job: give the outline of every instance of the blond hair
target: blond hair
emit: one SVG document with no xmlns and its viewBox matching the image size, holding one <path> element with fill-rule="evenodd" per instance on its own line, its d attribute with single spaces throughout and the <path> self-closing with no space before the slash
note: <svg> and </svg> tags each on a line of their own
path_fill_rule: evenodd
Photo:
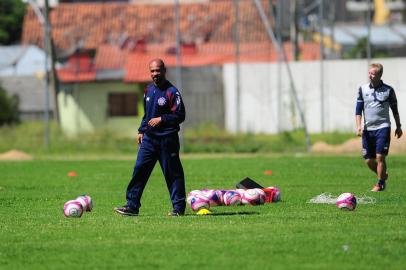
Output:
<svg viewBox="0 0 406 270">
<path fill-rule="evenodd" d="M 378 76 L 382 76 L 383 72 L 383 65 L 379 63 L 372 63 L 370 66 L 370 68 L 375 68 L 377 72 L 380 75 Z"/>
</svg>

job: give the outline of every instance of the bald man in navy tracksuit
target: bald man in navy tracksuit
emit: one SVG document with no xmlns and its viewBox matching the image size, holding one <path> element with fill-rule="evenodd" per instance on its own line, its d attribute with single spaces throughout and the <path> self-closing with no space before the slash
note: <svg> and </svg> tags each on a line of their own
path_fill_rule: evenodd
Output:
<svg viewBox="0 0 406 270">
<path fill-rule="evenodd" d="M 166 70 L 164 62 L 160 59 L 151 60 L 149 67 L 153 82 L 147 86 L 144 95 L 144 115 L 138 133 L 137 140 L 140 146 L 132 177 L 128 185 L 126 196 L 127 201 L 126 205 L 115 209 L 116 212 L 123 215 L 134 216 L 138 215 L 141 204 L 140 200 L 144 189 L 152 171 L 158 160 L 164 175 L 169 192 L 173 207 L 172 211 L 167 214 L 170 216 L 179 216 L 184 215 L 186 203 L 185 202 L 185 185 L 183 168 L 179 156 L 179 151 L 180 147 L 178 133 L 180 129 L 180 125 L 185 119 L 185 108 L 179 90 L 168 81 L 165 76 Z"/>
</svg>

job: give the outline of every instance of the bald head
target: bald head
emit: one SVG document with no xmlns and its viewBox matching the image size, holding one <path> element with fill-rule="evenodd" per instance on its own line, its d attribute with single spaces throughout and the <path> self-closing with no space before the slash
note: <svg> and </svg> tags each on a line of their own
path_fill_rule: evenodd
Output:
<svg viewBox="0 0 406 270">
<path fill-rule="evenodd" d="M 154 59 L 150 61 L 149 66 L 151 77 L 155 85 L 158 86 L 162 85 L 166 80 L 165 74 L 166 72 L 166 68 L 164 63 L 163 60 L 159 59 Z"/>
<path fill-rule="evenodd" d="M 160 66 L 164 68 L 165 68 L 165 64 L 163 60 L 158 58 L 151 60 L 149 64 L 149 66 L 154 65 L 152 64 Z"/>
</svg>

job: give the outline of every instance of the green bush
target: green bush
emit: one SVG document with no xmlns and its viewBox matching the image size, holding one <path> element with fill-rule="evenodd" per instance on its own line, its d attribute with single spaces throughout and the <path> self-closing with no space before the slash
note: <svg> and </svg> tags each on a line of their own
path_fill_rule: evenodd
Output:
<svg viewBox="0 0 406 270">
<path fill-rule="evenodd" d="M 127 138 L 122 138 L 114 135 L 111 131 L 103 130 L 90 134 L 84 134 L 74 138 L 68 138 L 63 133 L 56 122 L 50 121 L 49 145 L 45 145 L 45 126 L 44 122 L 36 121 L 32 122 L 24 122 L 15 126 L 8 126 L 0 127 L 0 152 L 4 152 L 12 149 L 16 149 L 32 153 L 63 154 L 86 154 L 90 153 L 97 154 L 134 154 L 137 150 L 135 139 Z"/>
<path fill-rule="evenodd" d="M 279 134 L 272 135 L 260 134 L 244 134 L 242 133 L 232 134 L 213 125 L 206 124 L 194 129 L 187 129 L 184 133 L 184 152 L 188 153 L 199 152 L 208 152 L 213 153 L 224 152 L 247 153 L 257 153 L 266 152 L 281 153 L 302 152 L 306 151 L 305 135 L 303 130 L 299 129 L 291 132 L 283 132 Z M 334 132 L 332 133 L 312 134 L 311 139 L 312 143 L 319 141 L 323 141 L 330 144 L 341 144 L 355 135 L 347 133 Z"/>
<path fill-rule="evenodd" d="M 9 125 L 19 123 L 19 111 L 18 113 L 19 101 L 18 96 L 14 95 L 10 97 L 4 89 L 0 88 L 0 126 L 7 125 L 5 124 Z"/>
<path fill-rule="evenodd" d="M 113 155 L 118 154 L 135 155 L 138 149 L 135 138 L 123 138 L 108 130 L 101 130 L 91 134 L 85 134 L 72 138 L 66 137 L 58 126 L 56 122 L 51 122 L 50 129 L 49 146 L 45 146 L 44 133 L 44 122 L 25 122 L 19 125 L 0 127 L 0 153 L 13 149 L 25 151 L 29 153 L 50 154 L 108 154 Z M 206 124 L 194 129 L 185 129 L 182 136 L 183 150 L 186 153 L 283 153 L 306 152 L 304 131 L 300 130 L 273 135 L 259 134 L 232 134 L 213 125 Z M 335 133 L 312 134 L 311 137 L 312 142 L 322 141 L 332 144 L 340 144 L 353 137 L 353 134 L 334 132 Z"/>
</svg>

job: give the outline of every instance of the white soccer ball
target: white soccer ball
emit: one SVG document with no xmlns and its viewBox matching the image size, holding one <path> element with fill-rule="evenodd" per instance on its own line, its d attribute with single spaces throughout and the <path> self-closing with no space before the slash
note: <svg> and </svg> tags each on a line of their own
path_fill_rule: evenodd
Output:
<svg viewBox="0 0 406 270">
<path fill-rule="evenodd" d="M 78 197 L 77 196 L 76 201 L 79 201 L 81 203 L 83 210 L 88 211 L 88 212 L 92 211 L 93 207 L 93 203 L 92 198 L 88 195 L 82 195 Z"/>
<path fill-rule="evenodd" d="M 193 211 L 197 212 L 198 211 L 202 209 L 209 209 L 210 207 L 209 199 L 206 197 L 200 194 L 201 195 L 197 194 L 190 198 L 190 203 L 189 203 Z"/>
<path fill-rule="evenodd" d="M 266 195 L 265 192 L 260 189 L 256 188 L 252 189 L 246 189 L 242 197 L 242 202 L 243 204 L 256 205 L 260 205 L 264 204 Z"/>
<path fill-rule="evenodd" d="M 211 206 L 221 206 L 223 203 L 223 192 L 222 194 L 221 190 L 209 190 L 205 192 L 204 191 L 204 195 L 208 198 L 210 205 Z"/>
<path fill-rule="evenodd" d="M 237 191 L 233 190 L 229 190 L 224 193 L 223 198 L 224 205 L 228 206 L 233 205 L 241 205 L 241 197 L 239 193 Z"/>
<path fill-rule="evenodd" d="M 65 217 L 81 217 L 83 213 L 83 209 L 82 205 L 79 201 L 75 200 L 69 200 L 71 201 L 67 201 L 64 205 L 64 209 L 63 209 Z"/>
<path fill-rule="evenodd" d="M 355 196 L 351 193 L 343 193 L 337 198 L 336 203 L 337 207 L 341 209 L 353 210 L 356 208 L 357 204 L 357 200 Z"/>
</svg>

